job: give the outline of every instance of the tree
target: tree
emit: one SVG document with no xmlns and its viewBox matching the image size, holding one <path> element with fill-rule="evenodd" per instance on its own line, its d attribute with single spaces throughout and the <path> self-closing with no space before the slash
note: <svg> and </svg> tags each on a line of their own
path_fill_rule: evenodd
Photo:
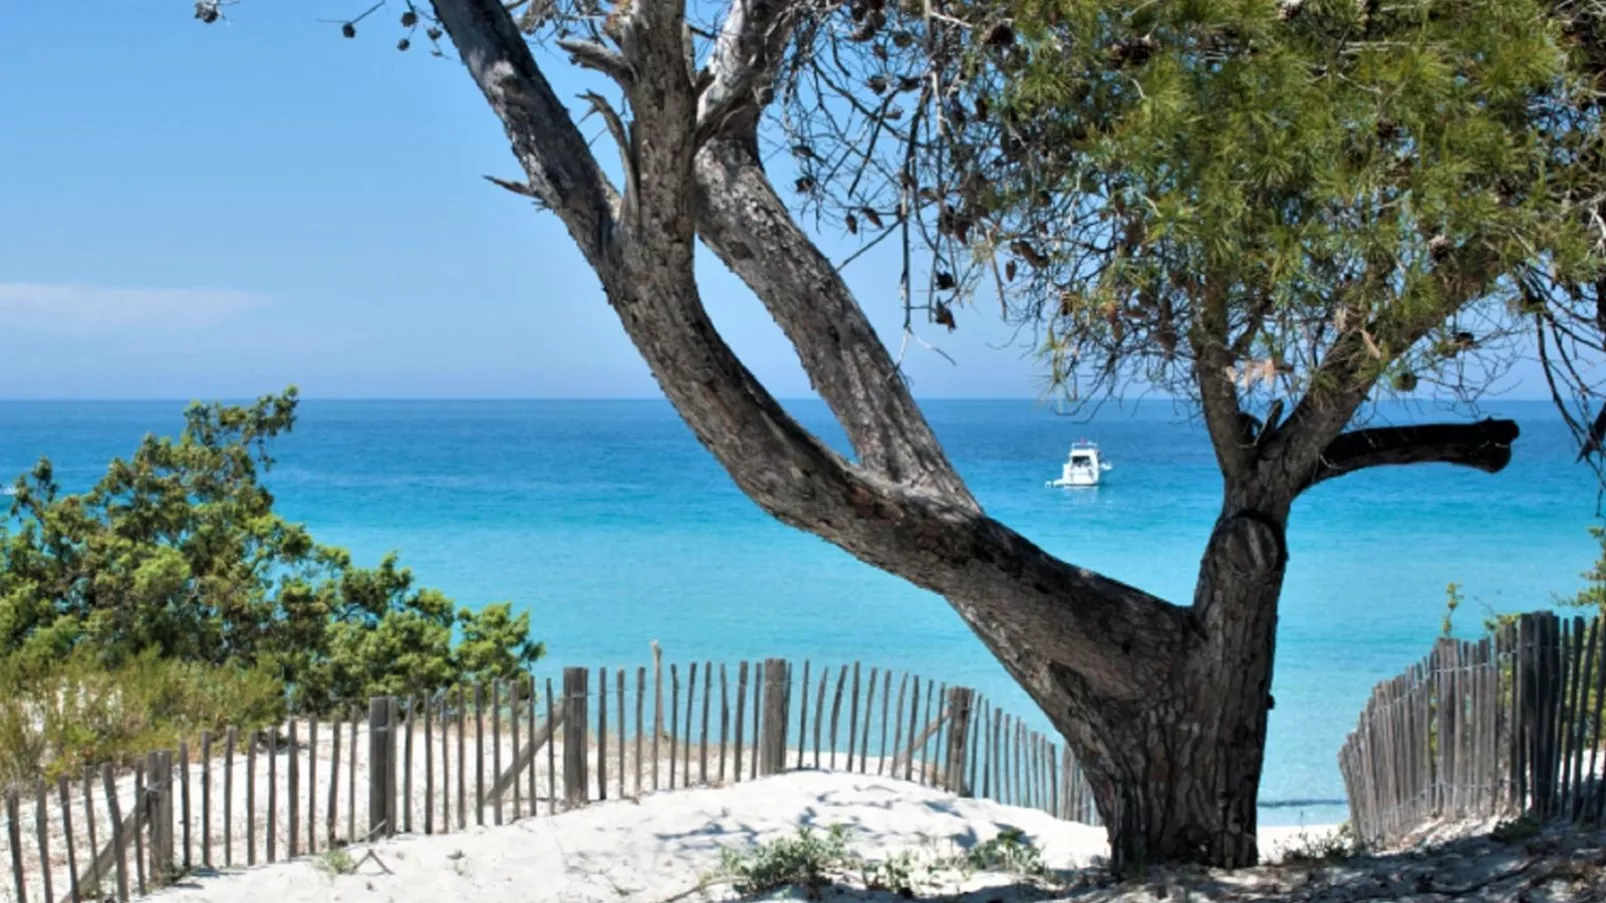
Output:
<svg viewBox="0 0 1606 903">
<path fill-rule="evenodd" d="M 147 436 L 130 458 L 114 460 L 101 480 L 82 494 L 61 494 L 48 458 L 15 484 L 10 513 L 17 526 L 0 525 L 0 660 L 28 669 L 88 650 L 110 669 L 151 654 L 163 660 L 263 669 L 284 683 L 303 711 L 322 712 L 376 695 L 429 693 L 463 680 L 511 678 L 545 653 L 530 636 L 529 613 L 513 616 L 507 602 L 475 611 L 459 607 L 437 590 L 414 587 L 412 575 L 389 554 L 374 568 L 357 567 L 345 550 L 317 544 L 305 528 L 273 512 L 273 497 L 257 478 L 273 466 L 267 443 L 292 428 L 298 396 L 294 388 L 246 407 L 191 404 L 178 439 Z"/>
<path fill-rule="evenodd" d="M 1082 762 L 1110 836 L 1115 866 L 1184 860 L 1229 867 L 1251 865 L 1288 518 L 1296 497 L 1317 483 L 1376 466 L 1439 462 L 1498 472 L 1519 432 L 1512 421 L 1351 428 L 1378 394 L 1499 366 L 1513 324 L 1578 323 L 1593 294 L 1597 236 L 1589 231 L 1594 117 L 1546 9 L 1527 2 L 1408 0 L 1402 5 L 1251 0 L 929 3 L 730 1 L 714 32 L 694 29 L 680 0 L 628 0 L 611 8 L 490 0 L 433 0 L 431 17 L 408 4 L 401 25 L 447 36 L 507 133 L 524 179 L 496 181 L 559 216 L 666 396 L 739 487 L 768 513 L 945 598 L 1043 709 Z M 774 186 L 760 156 L 761 124 L 777 105 L 794 150 L 802 203 L 857 234 L 864 225 L 904 242 L 904 307 L 947 327 L 981 272 L 992 272 L 1009 312 L 1039 327 L 1062 385 L 1089 376 L 1108 391 L 1138 380 L 1194 401 L 1206 424 L 1224 477 L 1223 508 L 1204 553 L 1193 604 L 1182 607 L 1053 557 L 985 513 L 954 470 L 860 306 Z M 854 448 L 849 461 L 789 417 L 718 335 L 702 304 L 692 262 L 699 239 L 745 282 L 781 326 Z M 612 184 L 539 67 L 531 42 L 554 33 L 573 62 L 612 78 L 624 96 L 624 115 L 596 93 L 584 97 L 620 147 L 623 188 Z M 924 299 L 916 298 L 914 253 L 927 250 Z"/>
</svg>

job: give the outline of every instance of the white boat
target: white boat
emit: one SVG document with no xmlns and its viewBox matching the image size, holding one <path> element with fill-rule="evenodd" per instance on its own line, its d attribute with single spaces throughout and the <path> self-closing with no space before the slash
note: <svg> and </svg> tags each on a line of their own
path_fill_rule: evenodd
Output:
<svg viewBox="0 0 1606 903">
<path fill-rule="evenodd" d="M 1096 443 L 1086 440 L 1078 440 L 1073 445 L 1067 458 L 1062 467 L 1062 475 L 1058 480 L 1047 481 L 1047 486 L 1055 488 L 1071 488 L 1094 487 L 1099 485 L 1102 473 L 1110 470 L 1113 465 L 1101 459 L 1099 449 Z"/>
</svg>

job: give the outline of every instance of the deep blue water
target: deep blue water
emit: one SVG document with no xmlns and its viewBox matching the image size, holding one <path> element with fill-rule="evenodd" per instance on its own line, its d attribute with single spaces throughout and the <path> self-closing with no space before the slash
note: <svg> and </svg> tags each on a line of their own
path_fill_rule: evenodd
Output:
<svg viewBox="0 0 1606 903">
<path fill-rule="evenodd" d="M 907 669 L 978 688 L 1011 710 L 1047 724 L 943 601 L 771 520 L 746 500 L 663 402 L 308 402 L 269 479 L 287 516 L 308 523 L 320 541 L 349 547 L 367 564 L 392 548 L 428 583 L 472 604 L 507 599 L 531 611 L 554 665 L 640 665 L 656 638 L 670 660 L 727 660 L 775 655 Z M 1576 588 L 1596 549 L 1586 530 L 1597 514 L 1594 477 L 1573 459 L 1565 429 L 1544 403 L 1508 402 L 1489 406 L 1523 424 L 1514 464 L 1498 477 L 1435 466 L 1369 472 L 1324 484 L 1297 504 L 1290 534 L 1291 562 L 1281 617 L 1270 744 L 1262 798 L 1267 823 L 1325 823 L 1344 817 L 1335 755 L 1373 684 L 1424 654 L 1438 630 L 1448 582 L 1460 582 L 1469 600 L 1460 622 L 1471 629 L 1486 611 L 1532 609 Z M 1103 412 L 1091 426 L 1060 416 L 1033 402 L 947 402 L 924 406 L 956 464 L 989 511 L 1058 555 L 1175 600 L 1187 601 L 1219 496 L 1220 480 L 1205 436 L 1164 403 Z M 0 403 L 0 474 L 15 474 L 48 454 L 68 489 L 85 486 L 148 431 L 169 432 L 180 426 L 180 403 L 12 403 Z M 1047 490 L 1071 439 L 1097 438 L 1116 467 L 1097 490 Z M 808 426 L 842 444 L 822 404 L 792 405 Z"/>
</svg>

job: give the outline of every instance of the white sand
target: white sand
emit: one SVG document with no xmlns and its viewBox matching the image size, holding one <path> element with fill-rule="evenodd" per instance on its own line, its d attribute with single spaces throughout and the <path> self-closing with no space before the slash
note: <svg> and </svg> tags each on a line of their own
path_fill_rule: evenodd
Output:
<svg viewBox="0 0 1606 903">
<path fill-rule="evenodd" d="M 223 875 L 192 877 L 160 896 L 167 901 L 322 903 L 329 901 L 474 901 L 650 903 L 692 888 L 720 861 L 720 846 L 745 847 L 794 832 L 800 825 L 849 827 L 853 850 L 872 859 L 924 847 L 945 854 L 995 836 L 1003 825 L 1023 829 L 1043 851 L 1050 868 L 1083 867 L 1106 850 L 1103 830 L 1056 820 L 1045 813 L 952 796 L 941 791 L 901 781 L 838 773 L 800 772 L 722 788 L 666 792 L 635 801 L 599 803 L 577 811 L 441 837 L 409 837 L 353 848 L 357 858 L 370 849 L 378 856 L 353 875 L 331 876 L 306 860 Z M 1274 849 L 1288 842 L 1298 829 L 1266 829 L 1262 841 Z M 716 888 L 691 899 L 730 899 L 729 888 Z"/>
</svg>

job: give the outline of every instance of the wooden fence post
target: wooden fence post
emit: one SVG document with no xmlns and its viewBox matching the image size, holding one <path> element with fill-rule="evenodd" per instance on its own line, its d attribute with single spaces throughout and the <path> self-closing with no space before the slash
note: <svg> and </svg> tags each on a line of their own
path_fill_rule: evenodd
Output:
<svg viewBox="0 0 1606 903">
<path fill-rule="evenodd" d="M 946 789 L 963 797 L 970 797 L 973 793 L 966 780 L 967 771 L 966 760 L 972 703 L 975 691 L 964 687 L 954 687 L 949 690 L 947 703 L 949 724 L 947 738 L 946 774 L 944 785 Z"/>
<path fill-rule="evenodd" d="M 583 807 L 588 801 L 587 750 L 588 668 L 565 668 L 563 678 L 565 715 L 564 720 L 564 778 L 565 804 L 570 808 Z"/>
<path fill-rule="evenodd" d="M 374 697 L 370 699 L 369 716 L 369 837 L 392 834 L 394 829 L 392 815 L 394 777 L 393 746 L 391 735 L 393 731 L 394 701 L 389 697 Z"/>
<path fill-rule="evenodd" d="M 785 770 L 785 748 L 787 721 L 787 706 L 790 690 L 785 659 L 771 658 L 764 662 L 764 710 L 761 722 L 762 738 L 760 742 L 761 752 L 760 772 L 764 775 L 779 774 Z"/>
<path fill-rule="evenodd" d="M 175 860 L 173 769 L 173 754 L 170 750 L 153 753 L 149 787 L 150 791 L 149 811 L 153 826 L 152 830 L 151 871 L 153 882 L 159 885 L 165 884 Z"/>
<path fill-rule="evenodd" d="M 7 815 L 7 825 L 15 891 L 17 903 L 26 903 L 27 899 L 25 875 L 23 864 L 18 792 L 14 789 L 9 789 L 4 792 Z"/>
</svg>

